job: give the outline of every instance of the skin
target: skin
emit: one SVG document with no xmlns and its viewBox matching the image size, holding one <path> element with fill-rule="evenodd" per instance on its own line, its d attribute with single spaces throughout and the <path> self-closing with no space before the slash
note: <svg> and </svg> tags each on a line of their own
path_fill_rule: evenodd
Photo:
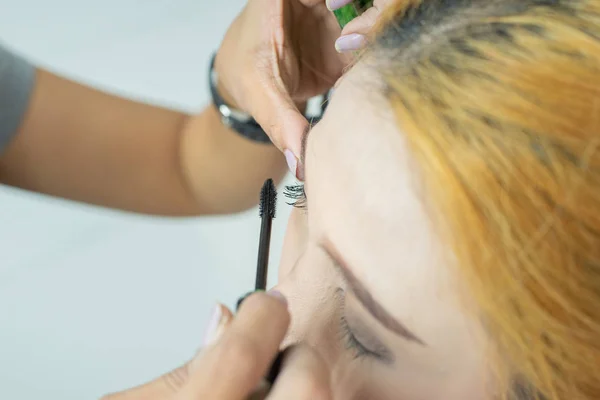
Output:
<svg viewBox="0 0 600 400">
<path fill-rule="evenodd" d="M 34 90 L 25 119 L 14 139 L 0 158 L 0 182 L 29 190 L 77 201 L 135 212 L 162 215 L 195 215 L 241 211 L 256 204 L 256 190 L 267 177 L 282 178 L 286 170 L 285 161 L 278 150 L 272 146 L 254 143 L 245 139 L 223 126 L 214 107 L 209 106 L 197 115 L 189 115 L 112 96 L 65 79 L 43 70 L 38 70 Z"/>
<path fill-rule="evenodd" d="M 384 99 L 365 93 L 367 70 L 358 66 L 339 83 L 324 119 L 308 135 L 305 154 L 307 210 L 294 210 L 289 222 L 280 269 L 280 279 L 277 287 L 290 301 L 292 324 L 286 343 L 305 342 L 317 350 L 331 369 L 333 390 L 337 398 L 379 398 L 422 399 L 485 399 L 485 339 L 479 326 L 462 311 L 455 275 L 442 257 L 441 246 L 437 240 L 419 195 L 409 150 Z M 376 320 L 357 298 L 342 270 L 348 270 L 392 316 L 422 340 L 422 345 L 393 333 Z M 347 349 L 340 321 L 343 315 L 356 338 L 371 350 L 384 349 L 389 361 L 381 361 L 369 356 L 355 359 L 356 351 Z"/>
</svg>

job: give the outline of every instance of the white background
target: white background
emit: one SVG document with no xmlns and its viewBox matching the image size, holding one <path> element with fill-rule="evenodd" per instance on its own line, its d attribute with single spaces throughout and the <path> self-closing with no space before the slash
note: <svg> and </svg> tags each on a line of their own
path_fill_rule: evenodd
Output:
<svg viewBox="0 0 600 400">
<path fill-rule="evenodd" d="M 180 220 L 170 220 L 130 215 L 39 196 L 0 186 L 0 399 L 95 399 L 105 393 L 139 384 L 184 362 L 199 347 L 207 318 L 216 299 L 232 305 L 238 296 L 253 287 L 259 224 L 256 210 L 234 217 Z M 0 41 L 39 64 L 70 77 L 125 96 L 190 112 L 198 111 L 208 102 L 207 75 L 209 54 L 216 48 L 229 24 L 244 4 L 244 0 L 102 0 L 0 0 Z M 272 245 L 272 266 L 277 264 L 289 209 L 280 198 Z M 269 282 L 275 283 L 274 267 Z"/>
</svg>

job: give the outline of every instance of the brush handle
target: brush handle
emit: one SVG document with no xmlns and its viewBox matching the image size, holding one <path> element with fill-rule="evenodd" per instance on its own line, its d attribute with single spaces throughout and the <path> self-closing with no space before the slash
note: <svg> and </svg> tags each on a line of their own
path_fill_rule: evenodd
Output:
<svg viewBox="0 0 600 400">
<path fill-rule="evenodd" d="M 272 220 L 268 215 L 264 215 L 261 220 L 261 227 L 259 245 L 256 277 L 255 284 L 255 290 L 265 290 L 267 283 L 268 267 L 270 247 Z"/>
</svg>

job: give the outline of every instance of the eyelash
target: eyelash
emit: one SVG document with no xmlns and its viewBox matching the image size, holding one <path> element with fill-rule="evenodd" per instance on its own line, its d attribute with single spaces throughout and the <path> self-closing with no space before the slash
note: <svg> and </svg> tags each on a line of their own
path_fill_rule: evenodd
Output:
<svg viewBox="0 0 600 400">
<path fill-rule="evenodd" d="M 285 197 L 292 201 L 287 203 L 287 204 L 299 209 L 306 209 L 307 203 L 307 199 L 303 184 L 298 184 L 285 187 L 284 192 Z"/>
<path fill-rule="evenodd" d="M 353 351 L 354 355 L 354 359 L 362 359 L 368 357 L 372 357 L 376 359 L 381 359 L 381 355 L 378 354 L 366 348 L 356 337 L 351 330 L 345 317 L 342 315 L 340 322 L 342 330 L 341 331 L 346 345 L 346 349 Z"/>
</svg>

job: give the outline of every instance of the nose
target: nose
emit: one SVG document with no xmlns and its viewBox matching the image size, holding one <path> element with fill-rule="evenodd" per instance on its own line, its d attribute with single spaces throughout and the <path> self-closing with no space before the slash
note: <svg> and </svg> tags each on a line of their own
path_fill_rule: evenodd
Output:
<svg viewBox="0 0 600 400">
<path fill-rule="evenodd" d="M 294 344 L 301 343 L 307 344 L 319 352 L 323 358 L 331 360 L 334 356 L 330 353 L 337 336 L 333 334 L 334 330 L 338 307 L 334 287 L 323 279 L 308 278 L 291 274 L 289 278 L 274 287 L 287 298 L 289 311 L 291 316 L 291 323 L 286 338 L 283 343 L 284 347 Z"/>
<path fill-rule="evenodd" d="M 273 289 L 278 291 L 284 295 L 288 302 L 288 308 L 291 318 L 291 322 L 283 345 L 286 347 L 292 344 L 303 342 L 306 342 L 306 338 L 309 332 L 310 326 L 310 314 L 314 313 L 310 309 L 310 304 L 306 300 L 289 281 L 287 282 L 280 283 Z"/>
</svg>

